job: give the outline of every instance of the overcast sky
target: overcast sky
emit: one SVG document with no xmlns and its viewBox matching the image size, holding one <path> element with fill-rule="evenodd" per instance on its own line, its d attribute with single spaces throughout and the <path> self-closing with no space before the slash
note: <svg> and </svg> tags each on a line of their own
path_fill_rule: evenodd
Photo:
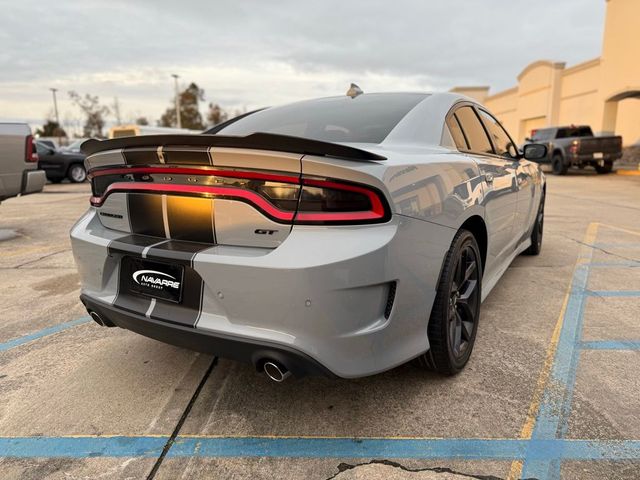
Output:
<svg viewBox="0 0 640 480">
<path fill-rule="evenodd" d="M 99 95 L 102 102 L 111 104 L 117 95 L 125 120 L 142 114 L 155 122 L 173 98 L 173 73 L 179 73 L 183 86 L 194 80 L 205 92 L 207 102 L 214 101 L 227 109 L 263 107 L 311 97 L 343 94 L 353 80 L 366 91 L 445 90 L 461 85 L 490 85 L 493 92 L 515 85 L 517 75 L 531 60 L 550 59 L 574 64 L 600 55 L 606 0 L 385 0 L 324 0 L 319 2 L 266 0 L 208 1 L 66 1 L 47 2 L 0 0 L 0 119 L 23 119 L 39 124 L 52 109 L 50 86 L 58 88 L 60 114 L 62 121 L 81 117 L 69 101 L 68 90 Z"/>
</svg>

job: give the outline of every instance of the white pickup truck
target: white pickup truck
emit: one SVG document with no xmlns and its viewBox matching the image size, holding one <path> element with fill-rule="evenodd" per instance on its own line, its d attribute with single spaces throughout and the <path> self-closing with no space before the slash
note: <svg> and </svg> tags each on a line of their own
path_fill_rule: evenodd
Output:
<svg viewBox="0 0 640 480">
<path fill-rule="evenodd" d="M 37 169 L 38 159 L 30 127 L 24 123 L 0 123 L 0 201 L 20 195 L 39 192 L 43 189 L 46 180 L 45 171 Z"/>
</svg>

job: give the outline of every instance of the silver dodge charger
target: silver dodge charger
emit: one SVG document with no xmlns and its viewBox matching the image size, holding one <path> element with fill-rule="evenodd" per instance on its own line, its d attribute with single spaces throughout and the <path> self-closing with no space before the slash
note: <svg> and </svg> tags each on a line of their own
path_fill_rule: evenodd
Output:
<svg viewBox="0 0 640 480">
<path fill-rule="evenodd" d="M 469 360 L 479 324 L 481 303 L 519 253 L 537 255 L 541 249 L 546 181 L 534 160 L 544 157 L 546 146 L 528 143 L 522 152 L 494 116 L 474 100 L 451 93 L 395 93 L 359 94 L 318 99 L 255 111 L 231 120 L 200 135 L 162 135 L 86 141 L 83 146 L 92 187 L 89 209 L 72 228 L 71 241 L 82 284 L 81 300 L 95 322 L 108 327 L 118 326 L 167 343 L 250 363 L 277 382 L 289 376 L 322 375 L 352 378 L 375 374 L 415 359 L 419 365 L 446 374 L 458 373 Z"/>
</svg>

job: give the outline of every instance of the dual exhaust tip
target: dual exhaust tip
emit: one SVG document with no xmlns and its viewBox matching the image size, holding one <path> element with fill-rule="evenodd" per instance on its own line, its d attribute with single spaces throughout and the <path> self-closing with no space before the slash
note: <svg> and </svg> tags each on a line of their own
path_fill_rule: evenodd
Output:
<svg viewBox="0 0 640 480">
<path fill-rule="evenodd" d="M 263 364 L 263 370 L 267 377 L 273 381 L 279 383 L 281 383 L 287 379 L 291 374 L 285 367 L 274 361 L 268 360 Z"/>
</svg>

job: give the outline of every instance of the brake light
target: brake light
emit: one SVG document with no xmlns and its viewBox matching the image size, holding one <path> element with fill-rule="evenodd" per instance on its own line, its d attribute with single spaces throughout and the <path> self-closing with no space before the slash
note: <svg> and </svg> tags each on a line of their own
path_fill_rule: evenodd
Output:
<svg viewBox="0 0 640 480">
<path fill-rule="evenodd" d="M 97 207 L 101 206 L 107 197 L 115 192 L 157 193 L 231 199 L 248 203 L 276 222 L 292 224 L 355 224 L 384 222 L 390 219 L 390 210 L 381 192 L 371 186 L 334 180 L 310 178 L 250 171 L 164 167 L 131 167 L 98 170 L 90 172 L 93 192 L 91 204 Z"/>
<path fill-rule="evenodd" d="M 294 222 L 298 224 L 318 223 L 323 224 L 352 223 L 372 223 L 388 220 L 388 211 L 380 193 L 370 187 L 328 180 L 302 179 L 302 189 L 298 209 Z"/>
<path fill-rule="evenodd" d="M 576 154 L 578 151 L 579 146 L 577 140 L 574 140 L 570 146 L 569 148 L 569 152 L 572 154 Z"/>
<path fill-rule="evenodd" d="M 25 161 L 28 162 L 38 162 L 39 158 L 36 150 L 34 144 L 33 136 L 29 134 L 26 138 L 26 142 Z"/>
</svg>

